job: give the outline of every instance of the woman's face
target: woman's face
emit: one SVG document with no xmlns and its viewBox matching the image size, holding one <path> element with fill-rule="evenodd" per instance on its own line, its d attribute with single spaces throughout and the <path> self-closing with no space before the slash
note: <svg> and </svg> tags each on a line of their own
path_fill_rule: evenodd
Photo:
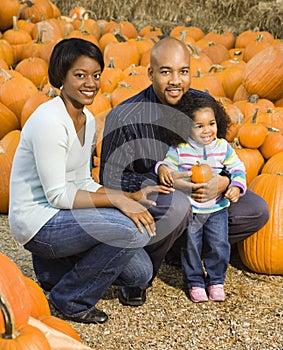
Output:
<svg viewBox="0 0 283 350">
<path fill-rule="evenodd" d="M 202 144 L 207 145 L 211 143 L 217 136 L 217 125 L 215 117 L 214 112 L 211 108 L 201 108 L 194 113 L 194 117 L 192 129 L 192 138 L 196 141 Z"/>
<path fill-rule="evenodd" d="M 101 66 L 97 61 L 87 56 L 81 56 L 75 61 L 73 65 L 68 72 L 63 83 L 63 87 L 61 91 L 62 96 L 66 102 L 70 102 L 74 106 L 77 108 L 81 108 L 85 105 L 90 105 L 92 102 L 100 87 Z"/>
</svg>

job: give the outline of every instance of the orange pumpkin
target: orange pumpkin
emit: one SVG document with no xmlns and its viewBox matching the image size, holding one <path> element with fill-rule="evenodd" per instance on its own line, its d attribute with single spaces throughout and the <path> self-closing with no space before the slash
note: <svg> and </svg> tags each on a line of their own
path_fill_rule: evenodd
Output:
<svg viewBox="0 0 283 350">
<path fill-rule="evenodd" d="M 12 306 L 4 295 L 0 294 L 0 301 L 1 317 L 3 313 L 5 331 L 0 335 L 0 349 L 6 349 L 21 350 L 25 349 L 44 350 L 51 350 L 51 346 L 50 346 L 48 341 L 44 334 L 37 328 L 33 326 L 25 324 L 18 327 L 15 323 L 13 311 Z"/>
<path fill-rule="evenodd" d="M 28 290 L 31 300 L 31 307 L 30 316 L 37 318 L 42 315 L 50 316 L 51 315 L 50 308 L 48 302 L 44 293 L 40 287 L 35 281 L 30 278 L 26 276 L 23 276 L 26 287 Z"/>
<path fill-rule="evenodd" d="M 202 164 L 198 162 L 196 163 L 198 164 L 193 165 L 190 170 L 192 173 L 191 177 L 190 177 L 192 182 L 197 183 L 205 183 L 209 181 L 212 177 L 213 175 L 212 168 L 207 164 Z"/>
<path fill-rule="evenodd" d="M 55 316 L 43 314 L 35 318 L 54 329 L 80 342 L 81 343 L 82 341 L 79 335 L 71 325 L 66 321 Z"/>
<path fill-rule="evenodd" d="M 13 130 L 4 136 L 0 141 L 0 166 L 1 172 L 0 170 L 1 175 L 0 188 L 0 213 L 7 214 L 9 205 L 9 186 L 10 176 L 13 158 L 20 139 L 20 130 Z"/>
<path fill-rule="evenodd" d="M 113 58 L 116 66 L 124 70 L 130 66 L 132 64 L 138 65 L 140 60 L 140 57 L 137 46 L 132 42 L 134 41 L 127 41 L 123 42 L 112 42 L 108 44 L 105 48 L 104 53 L 104 60 L 107 65 L 112 57 Z"/>
<path fill-rule="evenodd" d="M 270 128 L 264 142 L 263 143 L 260 147 L 259 149 L 265 159 L 269 159 L 270 158 L 277 153 L 281 151 L 283 151 L 283 133 L 281 133 L 278 129 L 274 129 Z"/>
<path fill-rule="evenodd" d="M 15 319 L 16 326 L 19 327 L 27 323 L 30 315 L 31 307 L 31 299 L 27 288 L 26 287 L 23 275 L 21 271 L 17 265 L 7 256 L 1 253 L 0 254 L 0 291 L 1 295 L 5 297 L 11 308 Z M 0 311 L 0 335 L 4 330 L 4 320 L 2 315 Z"/>
<path fill-rule="evenodd" d="M 34 94 L 38 92 L 37 88 L 31 80 L 25 77 L 18 73 L 17 75 L 13 75 L 7 71 L 0 69 L 2 74 L 4 78 L 0 85 L 0 101 L 15 113 L 20 121 L 21 116 L 21 112 L 24 105 L 27 99 Z"/>
<path fill-rule="evenodd" d="M 240 160 L 244 163 L 246 171 L 246 180 L 248 186 L 256 176 L 260 173 L 265 161 L 263 156 L 259 150 L 257 149 L 253 149 L 241 147 L 241 146 L 236 138 L 233 143 L 233 147 L 238 156 Z"/>
<path fill-rule="evenodd" d="M 20 2 L 17 0 L 2 0 L 1 2 L 0 21 L 0 30 L 3 31 L 11 27 L 13 22 L 13 16 L 17 16 L 20 8 Z"/>
<path fill-rule="evenodd" d="M 280 151 L 268 159 L 268 160 L 264 165 L 261 172 L 262 174 L 265 173 L 272 174 L 279 173 L 283 173 L 283 151 Z"/>
<path fill-rule="evenodd" d="M 241 145 L 245 147 L 255 149 L 261 146 L 263 143 L 265 139 L 268 132 L 267 128 L 263 125 L 259 123 L 256 122 L 256 117 L 258 112 L 258 108 L 254 114 L 252 121 L 249 123 L 245 123 L 240 126 L 237 136 L 239 140 Z"/>
<path fill-rule="evenodd" d="M 277 174 L 262 174 L 257 176 L 252 182 L 248 188 L 263 198 L 264 198 L 268 205 L 270 216 L 269 221 L 257 232 L 246 239 L 238 243 L 238 249 L 242 262 L 250 269 L 258 273 L 271 274 L 283 274 L 283 219 L 282 215 L 283 201 L 282 193 L 283 187 L 283 176 L 281 172 Z"/>
<path fill-rule="evenodd" d="M 277 100 L 283 96 L 283 78 L 282 80 L 283 72 L 283 43 L 276 45 L 271 45 L 264 49 L 247 62 L 243 72 L 243 84 L 249 93 L 258 95 L 262 98 L 273 100 Z"/>
<path fill-rule="evenodd" d="M 16 65 L 15 70 L 19 72 L 25 77 L 32 81 L 37 88 L 40 89 L 47 83 L 48 79 L 48 66 L 47 62 L 43 59 L 38 57 L 30 57 L 22 60 Z"/>
<path fill-rule="evenodd" d="M 0 132 L 0 139 L 1 139 L 9 132 L 16 129 L 20 129 L 18 128 L 20 127 L 18 118 L 16 116 L 10 109 L 0 102 L 0 123 L 1 127 Z"/>
</svg>

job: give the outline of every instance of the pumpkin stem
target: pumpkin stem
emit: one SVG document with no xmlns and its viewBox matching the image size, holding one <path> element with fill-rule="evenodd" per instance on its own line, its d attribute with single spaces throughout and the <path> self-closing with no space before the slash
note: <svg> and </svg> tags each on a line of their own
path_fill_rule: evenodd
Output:
<svg viewBox="0 0 283 350">
<path fill-rule="evenodd" d="M 2 334 L 2 338 L 5 339 L 15 339 L 19 334 L 16 330 L 15 325 L 14 316 L 11 308 L 8 302 L 4 296 L 0 294 L 0 308 L 2 312 L 3 316 L 5 329 L 5 333 Z"/>
<path fill-rule="evenodd" d="M 248 102 L 252 103 L 256 103 L 258 101 L 259 97 L 257 94 L 253 94 L 248 98 Z"/>
<path fill-rule="evenodd" d="M 8 73 L 8 71 L 1 67 L 0 68 L 0 76 L 4 77 L 4 78 L 6 81 L 12 79 L 13 77 L 12 75 Z"/>
<path fill-rule="evenodd" d="M 233 141 L 232 147 L 235 149 L 240 149 L 243 147 L 241 145 L 238 137 L 235 137 Z"/>
<path fill-rule="evenodd" d="M 256 124 L 256 120 L 259 109 L 258 106 L 255 110 L 254 114 L 252 118 L 251 124 Z"/>
</svg>

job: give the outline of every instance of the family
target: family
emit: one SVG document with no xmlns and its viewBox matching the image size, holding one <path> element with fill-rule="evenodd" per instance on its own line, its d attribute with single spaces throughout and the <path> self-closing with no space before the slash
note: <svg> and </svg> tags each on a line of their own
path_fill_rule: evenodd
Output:
<svg viewBox="0 0 283 350">
<path fill-rule="evenodd" d="M 219 103 L 209 94 L 190 88 L 190 53 L 186 45 L 177 39 L 166 37 L 155 44 L 152 50 L 148 74 L 152 84 L 146 89 L 112 109 L 107 116 L 104 129 L 99 184 L 91 178 L 92 156 L 95 145 L 96 120 L 86 107 L 91 104 L 100 87 L 100 77 L 104 67 L 103 56 L 98 47 L 87 41 L 75 38 L 62 40 L 55 46 L 51 55 L 48 73 L 50 84 L 60 90 L 60 95 L 39 106 L 27 121 L 21 133 L 21 139 L 14 158 L 10 182 L 9 223 L 12 232 L 20 244 L 32 254 L 33 266 L 38 282 L 44 290 L 49 291 L 49 300 L 67 319 L 84 323 L 105 323 L 109 316 L 95 306 L 111 285 L 117 286 L 119 302 L 124 305 L 139 306 L 146 302 L 146 291 L 152 284 L 164 259 L 172 254 L 181 261 L 185 285 L 193 302 L 221 301 L 225 299 L 224 282 L 230 254 L 230 245 L 244 239 L 257 231 L 267 222 L 269 215 L 267 205 L 263 199 L 246 188 L 245 168 L 225 139 L 229 119 Z M 206 183 L 192 183 L 190 167 L 197 161 L 209 164 L 213 170 L 213 178 Z"/>
</svg>

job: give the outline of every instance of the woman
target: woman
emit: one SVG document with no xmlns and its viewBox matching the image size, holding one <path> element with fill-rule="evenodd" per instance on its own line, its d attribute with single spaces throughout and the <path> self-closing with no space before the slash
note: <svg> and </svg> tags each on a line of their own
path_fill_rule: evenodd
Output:
<svg viewBox="0 0 283 350">
<path fill-rule="evenodd" d="M 95 134 L 95 119 L 85 106 L 91 104 L 100 87 L 100 76 L 104 66 L 103 57 L 98 47 L 87 41 L 75 38 L 62 40 L 55 46 L 51 56 L 48 74 L 50 83 L 61 90 L 60 95 L 38 107 L 23 128 L 19 145 L 15 155 L 11 174 L 9 220 L 11 230 L 20 243 L 32 253 L 34 269 L 39 282 L 43 288 L 50 291 L 50 302 L 66 316 L 74 321 L 88 323 L 96 322 L 103 323 L 109 318 L 104 312 L 97 309 L 95 305 L 111 284 L 137 286 L 146 285 L 152 276 L 152 262 L 143 248 L 155 233 L 155 225 L 152 216 L 140 202 L 147 205 L 155 205 L 153 201 L 147 200 L 146 196 L 151 192 L 169 193 L 163 186 L 152 186 L 133 194 L 125 194 L 117 190 L 107 190 L 95 182 L 90 175 L 90 162 Z"/>
</svg>

